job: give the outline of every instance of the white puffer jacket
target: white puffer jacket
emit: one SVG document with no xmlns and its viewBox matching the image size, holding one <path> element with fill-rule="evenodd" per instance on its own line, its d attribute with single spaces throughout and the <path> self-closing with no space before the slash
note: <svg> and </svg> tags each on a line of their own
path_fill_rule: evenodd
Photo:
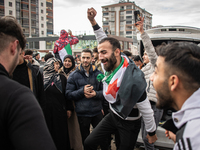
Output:
<svg viewBox="0 0 200 150">
<path fill-rule="evenodd" d="M 154 72 L 154 68 L 156 63 L 157 57 L 157 55 L 154 48 L 152 43 L 147 33 L 145 31 L 141 36 L 141 38 L 143 42 L 144 47 L 147 54 L 150 62 L 145 65 L 147 66 L 145 66 L 141 69 L 143 72 L 144 73 L 147 84 L 147 90 L 146 88 L 148 98 L 150 101 L 157 102 L 156 93 L 155 89 L 154 89 L 152 81 L 150 81 L 150 77 L 153 72 Z"/>
</svg>

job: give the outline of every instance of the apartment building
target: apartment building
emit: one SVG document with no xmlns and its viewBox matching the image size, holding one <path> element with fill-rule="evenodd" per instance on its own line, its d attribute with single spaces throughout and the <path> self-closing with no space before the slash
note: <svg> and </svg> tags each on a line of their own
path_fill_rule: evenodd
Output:
<svg viewBox="0 0 200 150">
<path fill-rule="evenodd" d="M 134 38 L 132 39 L 136 40 L 136 29 L 134 25 L 135 21 L 134 16 L 134 11 L 138 9 L 144 18 L 144 29 L 146 30 L 151 28 L 152 26 L 152 14 L 141 8 L 134 3 L 136 2 L 130 2 L 129 0 L 125 1 L 126 0 L 120 0 L 119 3 L 105 6 L 102 6 L 102 15 L 103 29 L 104 31 L 107 30 L 108 34 L 119 36 L 122 36 L 128 38 Z"/>
<path fill-rule="evenodd" d="M 23 31 L 26 37 L 45 37 L 53 34 L 53 0 L 0 0 L 0 17 L 8 15 L 11 15 L 15 17 L 21 25 L 23 29 Z M 46 45 L 47 46 L 45 41 L 37 41 L 33 42 L 27 43 L 27 48 L 34 49 L 46 49 Z"/>
</svg>

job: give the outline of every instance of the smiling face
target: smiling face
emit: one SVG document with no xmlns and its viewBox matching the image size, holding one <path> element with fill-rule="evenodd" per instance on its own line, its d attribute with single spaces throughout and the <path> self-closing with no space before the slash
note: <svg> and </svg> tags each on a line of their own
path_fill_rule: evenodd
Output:
<svg viewBox="0 0 200 150">
<path fill-rule="evenodd" d="M 87 69 L 86 68 L 90 67 L 90 65 L 92 61 L 92 57 L 91 53 L 87 52 L 82 52 L 81 55 L 81 63 L 83 67 L 83 68 Z"/>
<path fill-rule="evenodd" d="M 103 64 L 104 65 L 104 69 L 107 71 L 109 71 L 113 70 L 113 67 L 114 69 L 117 62 L 117 60 L 113 51 L 112 46 L 108 41 L 106 41 L 98 45 L 99 59 Z"/>
<path fill-rule="evenodd" d="M 63 63 L 64 67 L 68 69 L 69 68 L 72 66 L 72 62 L 70 58 L 66 58 Z"/>
<path fill-rule="evenodd" d="M 168 79 L 169 79 L 166 74 L 167 71 L 165 71 L 169 69 L 168 68 L 165 63 L 164 58 L 164 57 L 159 56 L 156 63 L 155 71 L 151 76 L 151 81 L 153 81 L 153 85 L 157 93 L 156 96 L 158 100 L 156 106 L 161 109 L 172 107 L 174 103 L 174 99 L 172 97 L 170 89 L 169 90 Z"/>
<path fill-rule="evenodd" d="M 149 59 L 147 53 L 145 51 L 143 57 L 143 61 L 145 64 L 149 63 Z"/>
</svg>

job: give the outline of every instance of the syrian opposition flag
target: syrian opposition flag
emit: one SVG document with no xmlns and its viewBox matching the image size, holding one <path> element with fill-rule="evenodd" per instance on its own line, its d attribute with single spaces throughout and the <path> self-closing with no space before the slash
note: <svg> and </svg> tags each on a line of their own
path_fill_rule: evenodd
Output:
<svg viewBox="0 0 200 150">
<path fill-rule="evenodd" d="M 72 55 L 72 52 L 71 47 L 69 42 L 65 47 L 58 52 L 60 57 L 63 63 L 63 60 L 66 55 Z"/>
<path fill-rule="evenodd" d="M 124 56 L 122 56 L 124 60 L 123 64 L 120 64 L 122 65 L 118 67 L 120 68 L 116 68 L 113 72 L 115 74 L 111 74 L 109 75 L 113 76 L 110 81 L 109 84 L 105 82 L 105 79 L 109 77 L 104 77 L 106 78 L 102 80 L 103 84 L 103 94 L 105 98 L 109 103 L 114 104 L 112 103 L 116 102 L 116 99 L 118 92 L 119 89 L 127 67 L 128 67 L 129 63 L 129 61 L 127 57 L 123 55 Z"/>
</svg>

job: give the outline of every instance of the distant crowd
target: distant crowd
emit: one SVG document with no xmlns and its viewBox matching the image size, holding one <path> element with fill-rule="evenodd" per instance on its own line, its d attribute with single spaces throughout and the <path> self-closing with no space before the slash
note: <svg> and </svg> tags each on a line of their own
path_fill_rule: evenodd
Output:
<svg viewBox="0 0 200 150">
<path fill-rule="evenodd" d="M 72 35 L 72 31 L 61 30 L 60 37 L 55 43 L 53 51 L 48 53 L 40 59 L 40 53 L 26 49 L 26 39 L 23 33 L 22 28 L 15 18 L 10 16 L 5 16 L 0 18 L 0 116 L 0 149 L 13 150 L 13 149 L 28 150 L 95 150 L 99 149 L 104 150 L 111 150 L 111 141 L 114 134 L 116 150 L 134 150 L 140 130 L 141 132 L 145 150 L 156 150 L 155 143 L 159 137 L 157 137 L 156 131 L 163 114 L 163 110 L 170 108 L 175 110 L 169 120 L 165 121 L 162 126 L 166 131 L 166 137 L 174 141 L 174 150 L 195 150 L 200 149 L 199 139 L 200 127 L 200 105 L 199 101 L 200 95 L 200 48 L 195 43 L 183 42 L 175 42 L 170 44 L 162 43 L 161 45 L 154 47 L 148 34 L 144 31 L 143 26 L 144 18 L 141 17 L 134 25 L 140 33 L 144 48 L 144 52 L 141 57 L 140 55 L 133 56 L 130 51 L 126 51 L 122 49 L 118 40 L 109 36 L 108 30 L 104 31 L 98 24 L 95 19 L 97 13 L 94 8 L 89 8 L 87 12 L 87 16 L 98 42 L 98 46 L 92 50 L 88 49 L 82 50 L 81 55 L 76 57 L 72 56 L 73 52 L 72 45 L 79 42 L 78 38 Z"/>
</svg>

